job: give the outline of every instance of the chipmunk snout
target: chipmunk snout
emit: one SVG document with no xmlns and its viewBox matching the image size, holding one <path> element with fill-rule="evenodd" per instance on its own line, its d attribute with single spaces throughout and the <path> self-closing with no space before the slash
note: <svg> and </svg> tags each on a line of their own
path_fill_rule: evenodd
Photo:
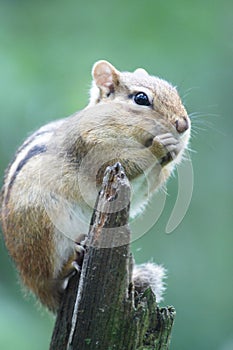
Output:
<svg viewBox="0 0 233 350">
<path fill-rule="evenodd" d="M 181 117 L 175 121 L 176 130 L 180 133 L 182 133 L 186 131 L 189 127 L 189 123 L 187 117 L 183 116 L 185 117 Z"/>
</svg>

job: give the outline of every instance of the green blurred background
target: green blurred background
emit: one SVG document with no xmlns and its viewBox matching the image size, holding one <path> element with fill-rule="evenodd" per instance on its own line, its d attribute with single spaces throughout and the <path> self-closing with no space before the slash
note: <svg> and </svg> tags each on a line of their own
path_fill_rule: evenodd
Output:
<svg viewBox="0 0 233 350">
<path fill-rule="evenodd" d="M 229 0 L 163 1 L 122 1 L 52 1 L 0 0 L 0 169 L 1 177 L 14 152 L 28 133 L 48 121 L 66 116 L 86 106 L 91 79 L 90 74 L 92 64 L 98 59 L 105 58 L 121 70 L 133 70 L 138 67 L 143 67 L 153 74 L 164 78 L 176 85 L 190 113 L 196 113 L 193 119 L 192 158 L 194 173 L 194 190 L 189 210 L 179 227 L 169 235 L 165 233 L 166 224 L 177 196 L 177 178 L 170 179 L 165 209 L 156 225 L 140 239 L 132 244 L 136 262 L 141 263 L 151 259 L 164 264 L 168 271 L 167 288 L 165 303 L 175 305 L 177 315 L 170 349 L 181 350 L 214 349 L 227 350 L 233 349 L 233 247 L 232 210 L 233 84 L 233 2 Z M 52 331 L 54 320 L 43 308 L 36 307 L 34 298 L 24 298 L 13 265 L 8 257 L 1 237 L 0 244 L 0 348 L 4 350 L 18 349 L 27 350 L 47 349 Z"/>
</svg>

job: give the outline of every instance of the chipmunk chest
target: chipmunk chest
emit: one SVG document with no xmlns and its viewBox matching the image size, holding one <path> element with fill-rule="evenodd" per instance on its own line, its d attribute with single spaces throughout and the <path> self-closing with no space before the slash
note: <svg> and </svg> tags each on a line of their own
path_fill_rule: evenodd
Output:
<svg viewBox="0 0 233 350">
<path fill-rule="evenodd" d="M 131 181 L 131 202 L 130 217 L 133 218 L 138 215 L 139 215 L 144 211 L 145 207 L 153 195 L 161 185 L 163 181 L 163 173 L 160 164 L 155 164 Z"/>
</svg>

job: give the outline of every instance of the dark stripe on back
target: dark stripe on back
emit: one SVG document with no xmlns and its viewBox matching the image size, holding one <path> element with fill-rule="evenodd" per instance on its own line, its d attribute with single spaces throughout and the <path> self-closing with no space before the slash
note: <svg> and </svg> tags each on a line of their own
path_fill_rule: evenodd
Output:
<svg viewBox="0 0 233 350">
<path fill-rule="evenodd" d="M 38 132 L 33 133 L 22 145 L 23 146 L 20 146 L 15 154 L 14 158 L 11 162 L 9 168 L 10 168 L 13 163 L 14 163 L 17 158 L 17 157 L 21 152 L 24 149 L 34 141 L 37 137 L 47 133 L 50 133 L 54 131 L 54 129 L 50 129 L 52 130 L 49 130 Z"/>
<path fill-rule="evenodd" d="M 18 156 L 21 152 L 23 150 L 34 141 L 37 137 L 47 133 L 50 133 L 54 131 L 54 129 L 50 129 L 52 130 L 41 131 L 33 133 L 18 149 L 15 154 L 13 158 L 9 164 L 5 172 L 4 180 L 6 178 L 11 167 L 16 160 Z"/>
<path fill-rule="evenodd" d="M 34 147 L 29 150 L 27 154 L 19 163 L 12 177 L 8 186 L 7 193 L 5 198 L 5 202 L 6 204 L 8 203 L 11 190 L 11 189 L 16 178 L 18 174 L 24 166 L 30 159 L 39 154 L 43 153 L 47 151 L 47 149 L 46 145 L 35 145 Z"/>
<path fill-rule="evenodd" d="M 54 129 L 50 129 L 52 130 L 47 130 L 39 132 L 35 132 L 30 136 L 29 137 L 22 145 L 18 150 L 16 155 L 17 155 L 26 147 L 36 139 L 37 137 L 47 133 L 50 133 L 54 131 Z"/>
</svg>

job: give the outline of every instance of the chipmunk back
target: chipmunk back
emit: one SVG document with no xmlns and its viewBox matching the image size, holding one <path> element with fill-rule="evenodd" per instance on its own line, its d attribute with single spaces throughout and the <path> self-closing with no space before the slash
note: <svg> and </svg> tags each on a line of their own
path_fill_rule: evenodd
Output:
<svg viewBox="0 0 233 350">
<path fill-rule="evenodd" d="M 59 304 L 59 297 L 62 292 L 63 281 L 72 270 L 72 263 L 77 257 L 77 246 L 85 237 L 96 197 L 106 166 L 113 164 L 117 161 L 121 162 L 132 185 L 133 193 L 130 216 L 140 215 L 150 198 L 167 179 L 175 166 L 181 161 L 189 140 L 191 124 L 187 113 L 175 88 L 164 80 L 151 76 L 143 69 L 138 69 L 132 73 L 119 71 L 106 61 L 98 61 L 92 68 L 93 79 L 89 103 L 86 108 L 70 117 L 47 124 L 30 136 L 17 151 L 13 160 L 6 171 L 1 197 L 1 220 L 6 246 L 16 265 L 23 282 L 50 310 L 56 311 Z M 154 289 L 158 301 L 162 299 L 164 270 L 161 266 L 150 264 L 135 268 L 134 276 L 137 285 L 143 284 L 150 279 L 150 283 Z"/>
</svg>

